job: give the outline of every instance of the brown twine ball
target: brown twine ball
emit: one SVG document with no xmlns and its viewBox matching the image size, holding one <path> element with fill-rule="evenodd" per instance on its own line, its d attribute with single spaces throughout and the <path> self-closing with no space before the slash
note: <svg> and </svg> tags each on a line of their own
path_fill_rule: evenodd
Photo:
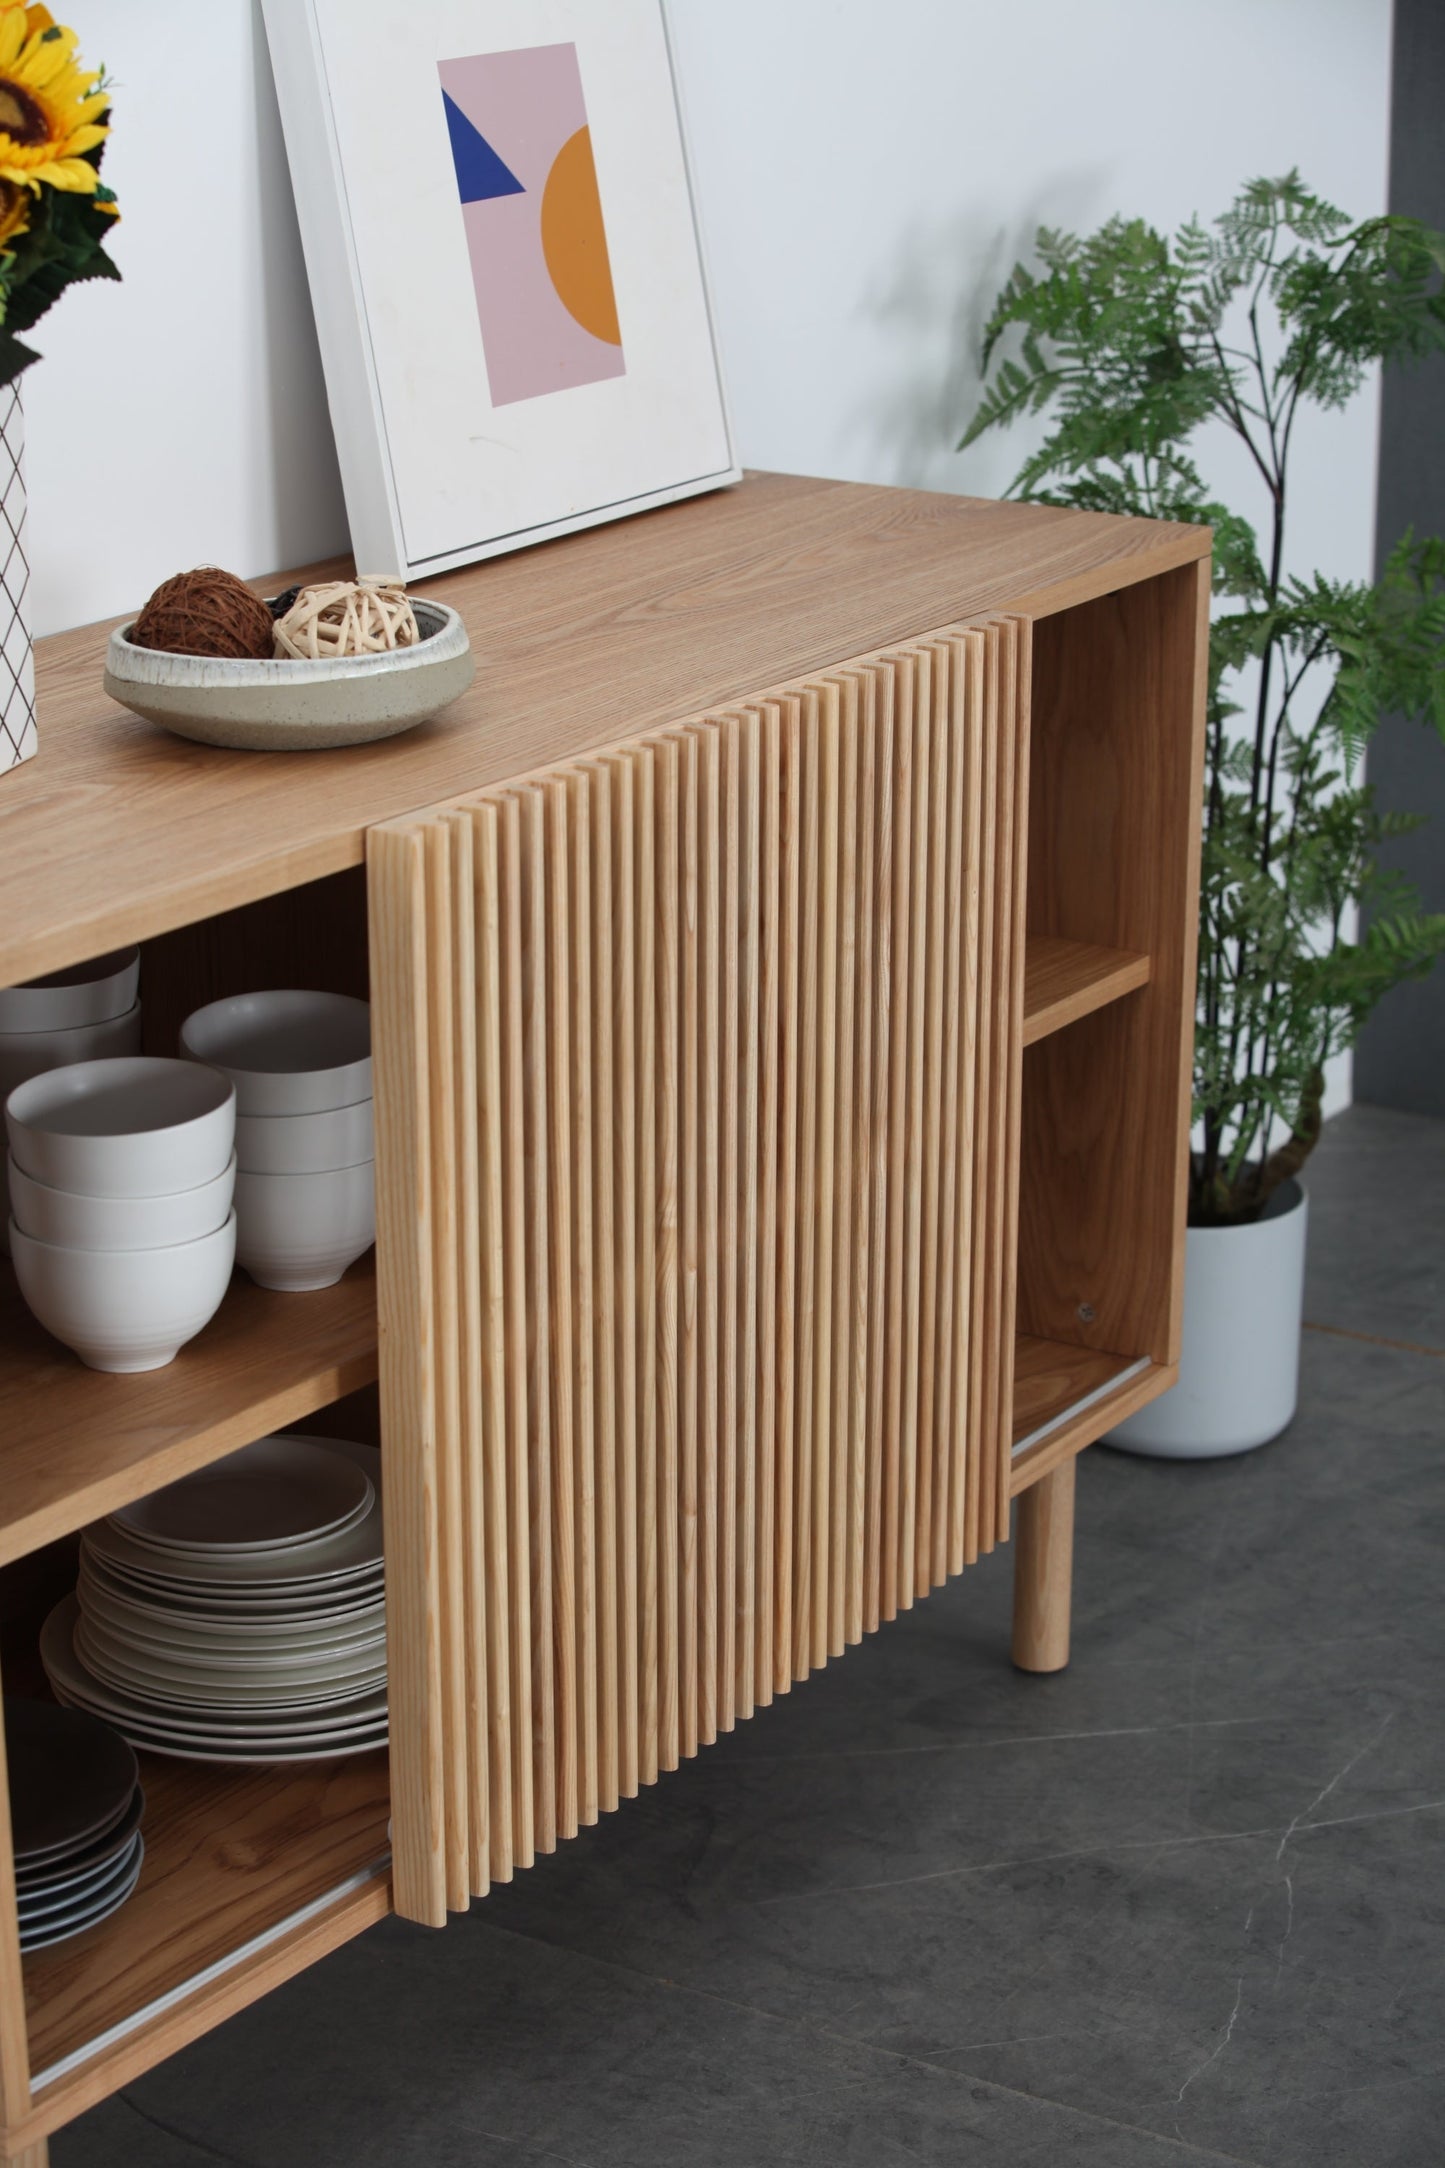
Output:
<svg viewBox="0 0 1445 2168">
<path fill-rule="evenodd" d="M 156 588 L 137 618 L 129 636 L 133 644 L 155 650 L 192 655 L 264 659 L 273 655 L 273 621 L 269 607 L 242 579 L 218 567 L 207 566 L 176 574 Z"/>
</svg>

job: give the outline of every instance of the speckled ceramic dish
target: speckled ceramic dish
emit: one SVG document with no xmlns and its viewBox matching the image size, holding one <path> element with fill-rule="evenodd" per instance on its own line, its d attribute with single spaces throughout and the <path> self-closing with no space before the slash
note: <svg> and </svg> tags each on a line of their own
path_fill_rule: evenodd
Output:
<svg viewBox="0 0 1445 2168">
<path fill-rule="evenodd" d="M 432 715 L 467 689 L 476 670 L 466 629 L 457 613 L 445 605 L 412 598 L 421 638 L 417 646 L 378 655 L 316 660 L 229 659 L 181 655 L 138 647 L 129 641 L 130 624 L 110 636 L 103 682 L 110 696 L 139 715 L 184 738 L 227 748 L 262 751 L 319 750 L 368 742 L 404 732 Z"/>
</svg>

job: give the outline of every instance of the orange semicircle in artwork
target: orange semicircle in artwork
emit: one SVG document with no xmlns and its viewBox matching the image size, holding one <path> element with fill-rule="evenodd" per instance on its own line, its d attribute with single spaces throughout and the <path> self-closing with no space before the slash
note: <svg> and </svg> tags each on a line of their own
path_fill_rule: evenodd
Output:
<svg viewBox="0 0 1445 2168">
<path fill-rule="evenodd" d="M 604 342 L 620 346 L 621 338 L 589 127 L 584 125 L 564 143 L 553 162 L 545 185 L 541 209 L 541 236 L 545 262 L 557 293 L 570 314 L 586 330 Z"/>
</svg>

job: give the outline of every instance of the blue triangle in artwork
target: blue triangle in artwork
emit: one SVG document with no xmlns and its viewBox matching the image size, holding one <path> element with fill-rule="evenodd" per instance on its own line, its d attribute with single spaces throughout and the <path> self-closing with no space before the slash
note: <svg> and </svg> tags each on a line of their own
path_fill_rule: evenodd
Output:
<svg viewBox="0 0 1445 2168">
<path fill-rule="evenodd" d="M 451 148 L 461 201 L 467 203 L 525 192 L 523 185 L 447 93 L 443 92 Z"/>
</svg>

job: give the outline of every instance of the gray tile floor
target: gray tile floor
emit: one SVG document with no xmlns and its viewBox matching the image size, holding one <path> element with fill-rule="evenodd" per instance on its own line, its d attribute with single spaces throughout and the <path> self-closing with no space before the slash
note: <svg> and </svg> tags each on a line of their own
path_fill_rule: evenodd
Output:
<svg viewBox="0 0 1445 2168">
<path fill-rule="evenodd" d="M 1315 1222 L 1301 1415 L 1284 1439 L 1253 1457 L 1191 1468 L 1092 1452 L 1081 1465 L 1074 1666 L 1056 1679 L 1025 1680 L 1008 1666 L 1009 1557 L 999 1554 L 438 1935 L 389 1921 L 87 2117 L 54 2142 L 54 2168 L 382 2168 L 511 2168 L 535 2161 L 579 2168 L 890 2168 L 913 2162 L 1136 2168 L 1232 2161 L 1258 2168 L 1437 2168 L 1445 2149 L 1445 1611 L 1441 1602 L 1445 1444 L 1445 1125 L 1358 1108 L 1334 1123 L 1309 1175 Z"/>
</svg>

